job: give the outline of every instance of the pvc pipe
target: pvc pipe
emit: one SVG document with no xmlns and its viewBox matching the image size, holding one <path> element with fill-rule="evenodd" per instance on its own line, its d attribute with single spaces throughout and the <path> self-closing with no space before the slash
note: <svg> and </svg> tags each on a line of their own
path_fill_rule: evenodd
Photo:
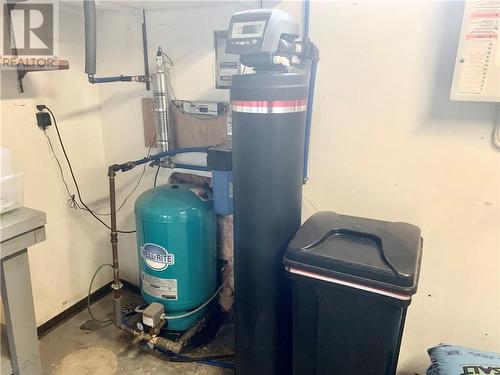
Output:
<svg viewBox="0 0 500 375">
<path fill-rule="evenodd" d="M 85 72 L 90 75 L 94 75 L 96 72 L 96 5 L 94 0 L 83 0 L 84 13 L 85 35 Z"/>
<path fill-rule="evenodd" d="M 304 0 L 304 29 L 303 33 L 304 39 L 309 37 L 309 21 L 310 7 L 309 0 Z"/>
<path fill-rule="evenodd" d="M 307 183 L 308 177 L 308 168 L 309 150 L 310 138 L 312 119 L 312 113 L 313 107 L 315 86 L 317 66 L 318 61 L 313 60 L 311 64 L 308 95 L 307 105 L 306 120 L 305 134 L 304 149 L 303 180 L 303 184 Z"/>
<path fill-rule="evenodd" d="M 309 151 L 310 136 L 312 119 L 312 111 L 313 107 L 315 86 L 317 66 L 317 59 L 313 59 L 311 64 L 307 104 L 306 121 L 305 135 L 304 150 L 303 173 L 303 185 L 308 181 L 308 173 Z M 310 0 L 304 0 L 304 31 L 303 36 L 304 42 L 309 40 L 310 12 Z"/>
</svg>

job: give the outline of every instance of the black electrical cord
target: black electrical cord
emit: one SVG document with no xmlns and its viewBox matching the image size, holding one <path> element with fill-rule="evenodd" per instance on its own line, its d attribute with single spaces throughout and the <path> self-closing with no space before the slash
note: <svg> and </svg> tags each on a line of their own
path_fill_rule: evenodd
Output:
<svg viewBox="0 0 500 375">
<path fill-rule="evenodd" d="M 173 60 L 170 57 L 170 56 L 161 49 L 161 52 L 164 57 L 166 57 L 170 65 L 170 66 L 174 66 Z"/>
<path fill-rule="evenodd" d="M 77 209 L 82 209 L 76 200 L 74 194 L 72 194 L 66 181 L 62 167 L 62 166 L 55 152 L 52 142 L 45 129 L 44 128 L 44 132 L 46 137 L 52 154 L 57 163 L 60 173 L 61 178 L 66 190 L 69 197 L 69 200 L 68 200 L 70 208 Z M 137 189 L 139 186 L 145 174 L 146 169 L 146 165 L 144 165 L 143 170 L 135 186 L 125 198 L 121 204 L 115 212 L 119 212 L 124 206 L 128 200 Z M 150 156 L 152 148 L 156 140 L 156 134 L 148 150 L 147 156 Z M 94 211 L 95 214 L 101 216 L 109 216 L 111 213 L 99 213 Z"/>
<path fill-rule="evenodd" d="M 186 363 L 187 362 L 198 363 L 218 367 L 223 368 L 234 369 L 236 364 L 229 362 L 225 362 L 228 358 L 223 358 L 219 360 L 205 359 L 201 359 L 194 357 L 187 356 L 183 354 L 177 354 L 169 352 L 165 352 L 158 348 L 157 350 L 164 354 L 169 362 L 182 362 Z"/>
<path fill-rule="evenodd" d="M 145 352 L 165 361 L 175 363 L 198 363 L 222 368 L 234 369 L 234 363 L 228 362 L 224 362 L 233 358 L 235 354 L 223 355 L 218 355 L 202 357 L 192 357 L 181 354 L 175 354 L 171 352 L 164 351 L 158 348 L 152 349 L 143 344 L 139 344 L 138 347 Z"/>
<path fill-rule="evenodd" d="M 155 174 L 154 181 L 154 185 L 152 186 L 156 187 L 157 185 L 157 180 L 158 176 L 161 166 L 161 161 L 158 161 L 158 166 Z"/>
<path fill-rule="evenodd" d="M 104 268 L 105 267 L 110 267 L 112 270 L 114 265 L 107 263 L 103 264 L 101 264 L 96 270 L 91 279 L 88 290 L 87 299 L 87 308 L 89 315 L 91 318 L 93 320 L 100 323 L 109 324 L 112 322 L 112 319 L 100 319 L 95 317 L 92 312 L 91 307 L 91 297 L 92 287 L 95 279 L 100 270 Z"/>
<path fill-rule="evenodd" d="M 184 356 L 180 357 L 171 357 L 170 360 L 172 362 L 197 362 L 201 361 L 220 360 L 224 360 L 231 359 L 235 357 L 235 354 L 225 354 L 223 355 L 215 355 L 199 357 Z"/>
<path fill-rule="evenodd" d="M 122 203 L 116 211 L 117 213 L 124 206 L 127 201 L 133 194 L 136 191 L 140 184 L 145 174 L 146 170 L 146 166 L 147 164 L 145 163 L 141 174 L 136 184 L 129 194 L 127 195 Z M 153 140 L 148 149 L 147 156 L 148 157 L 150 156 L 152 148 L 156 141 L 156 133 L 153 139 Z"/>
<path fill-rule="evenodd" d="M 60 174 L 60 176 L 64 185 L 66 191 L 69 197 L 68 203 L 71 208 L 78 209 L 80 208 L 77 201 L 75 199 L 75 195 L 71 193 L 71 192 L 65 178 L 62 166 L 56 154 L 51 140 L 46 131 L 46 129 L 44 129 L 44 134 L 48 142 L 49 147 L 52 154 L 54 158 L 57 163 Z"/>
<path fill-rule="evenodd" d="M 54 113 L 46 105 L 37 106 L 38 110 L 46 109 L 50 114 L 54 122 L 55 127 L 59 142 L 69 169 L 73 182 L 75 186 L 79 203 L 84 207 L 83 209 L 88 212 L 98 221 L 107 228 L 111 230 L 112 228 L 100 218 L 98 216 L 93 210 L 89 208 L 87 204 L 83 201 L 78 183 L 70 161 L 68 156 L 61 136 Z M 135 230 L 116 230 L 116 232 L 121 233 L 135 233 Z"/>
<path fill-rule="evenodd" d="M 195 104 L 191 101 L 187 100 L 181 100 L 176 97 L 168 72 L 166 72 L 167 85 L 170 90 L 170 92 L 172 99 L 171 101 L 177 109 L 178 109 L 184 114 L 195 118 L 204 120 L 207 118 L 207 114 L 201 113 L 201 108 Z M 200 111 L 200 114 L 196 114 L 190 113 L 185 111 L 182 104 L 185 102 L 188 103 L 194 108 Z M 174 65 L 172 60 L 162 49 L 161 53 L 169 60 L 170 66 Z M 223 113 L 219 115 L 225 115 Z"/>
</svg>

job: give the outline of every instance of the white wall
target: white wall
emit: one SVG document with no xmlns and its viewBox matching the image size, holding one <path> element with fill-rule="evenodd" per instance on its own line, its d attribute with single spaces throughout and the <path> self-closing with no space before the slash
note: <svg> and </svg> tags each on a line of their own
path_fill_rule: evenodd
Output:
<svg viewBox="0 0 500 375">
<path fill-rule="evenodd" d="M 419 290 L 409 310 L 399 369 L 405 374 L 423 373 L 428 363 L 426 348 L 441 342 L 457 343 L 483 349 L 500 351 L 500 275 L 497 270 L 500 265 L 500 174 L 499 155 L 490 144 L 495 104 L 452 102 L 448 99 L 461 19 L 462 2 L 324 2 L 314 1 L 311 6 L 311 35 L 321 50 L 311 144 L 310 181 L 305 189 L 304 220 L 318 209 L 388 220 L 407 221 L 421 226 L 424 238 L 424 255 Z M 49 212 L 48 241 L 30 251 L 37 320 L 42 323 L 84 295 L 87 283 L 95 266 L 109 258 L 108 234 L 85 214 L 68 211 L 55 165 L 48 154 L 43 136 L 33 123 L 34 105 L 42 99 L 56 111 L 84 190 L 90 202 L 107 197 L 105 167 L 111 163 L 139 157 L 145 153 L 139 98 L 151 95 L 141 85 L 113 84 L 96 87 L 87 85 L 83 73 L 83 57 L 80 7 L 70 7 L 61 23 L 65 31 L 61 56 L 71 58 L 71 71 L 28 74 L 28 94 L 16 95 L 13 79 L 2 81 L 2 144 L 13 148 L 15 165 L 26 173 L 26 204 Z M 210 5 L 196 3 L 191 8 L 148 11 L 150 62 L 153 67 L 155 49 L 159 43 L 174 60 L 173 81 L 176 94 L 180 99 L 227 100 L 227 92 L 213 89 L 213 30 L 224 29 L 232 12 L 254 5 L 249 2 L 228 3 Z M 137 10 L 111 6 L 98 12 L 100 27 L 98 75 L 142 72 L 140 14 Z M 137 282 L 135 236 L 122 235 L 119 243 L 122 274 L 127 280 Z M 122 199 L 138 176 L 139 170 L 117 177 Z M 133 228 L 132 198 L 118 219 L 122 228 Z M 278 6 L 298 18 L 302 17 L 301 2 L 285 2 Z M 139 191 L 151 186 L 152 176 L 149 170 Z M 98 286 L 110 279 L 108 275 L 99 280 Z"/>
<path fill-rule="evenodd" d="M 406 221 L 420 226 L 424 237 L 424 251 L 419 290 L 409 309 L 399 368 L 406 374 L 423 373 L 428 361 L 425 349 L 440 342 L 460 344 L 481 349 L 500 351 L 500 186 L 500 159 L 490 142 L 497 105 L 490 103 L 452 102 L 448 100 L 464 3 L 458 2 L 362 2 L 314 2 L 311 11 L 311 38 L 317 42 L 321 53 L 314 109 L 309 182 L 304 193 L 317 209 L 394 221 Z M 304 219 L 316 210 L 306 202 Z"/>
<path fill-rule="evenodd" d="M 304 192 L 308 200 L 304 207 L 304 220 L 318 209 L 389 220 L 407 221 L 421 226 L 425 240 L 424 257 L 419 291 L 410 308 L 400 361 L 400 372 L 407 373 L 422 372 L 428 364 L 425 349 L 440 342 L 450 342 L 498 351 L 500 347 L 500 303 L 498 267 L 500 259 L 498 231 L 500 220 L 499 199 L 498 154 L 490 144 L 495 104 L 450 102 L 448 98 L 461 20 L 462 2 L 313 2 L 311 10 L 311 36 L 321 49 L 311 148 L 311 179 Z M 228 2 L 208 8 L 197 4 L 188 9 L 156 10 L 147 12 L 150 52 L 150 63 L 154 61 L 155 47 L 160 44 L 174 60 L 173 83 L 177 98 L 193 100 L 227 100 L 227 92 L 213 89 L 213 30 L 224 29 L 230 14 L 248 5 Z M 121 241 L 122 273 L 130 280 L 137 281 L 135 242 Z M 302 19 L 302 3 L 286 2 L 278 5 L 298 19 Z M 127 126 L 139 139 L 143 131 L 124 119 L 113 126 Z M 138 48 L 140 41 L 132 33 L 128 39 Z M 478 311 L 477 304 L 484 301 L 491 307 Z M 122 106 L 129 109 L 140 104 L 131 102 Z M 130 215 L 125 224 L 133 225 Z M 141 67 L 142 61 L 137 61 L 136 70 Z"/>
<path fill-rule="evenodd" d="M 147 153 L 147 149 L 144 145 L 141 99 L 145 96 L 152 96 L 152 92 L 147 92 L 143 83 L 113 83 L 97 85 L 100 101 L 100 115 L 102 122 L 103 141 L 105 146 L 104 153 L 106 165 L 134 160 L 141 158 Z M 98 7 L 97 25 L 98 23 L 97 76 L 109 76 L 121 74 L 144 74 L 143 52 L 141 28 L 142 11 L 115 5 L 102 9 Z M 136 238 L 134 234 L 119 234 L 120 269 L 121 277 L 138 284 Z M 133 206 L 137 195 L 153 185 L 154 170 L 146 166 L 146 171 L 139 186 L 136 191 L 128 200 L 126 205 L 118 214 L 118 229 L 127 230 L 135 229 Z M 116 200 L 119 207 L 124 198 L 135 186 L 144 168 L 139 167 L 129 172 L 117 174 L 116 180 L 117 190 L 121 196 Z"/>
<path fill-rule="evenodd" d="M 25 94 L 18 94 L 14 71 L 1 71 L 1 146 L 12 149 L 14 169 L 24 172 L 25 205 L 47 212 L 47 240 L 31 249 L 29 255 L 37 323 L 42 324 L 84 297 L 93 271 L 100 264 L 109 260 L 107 232 L 84 212 L 70 209 L 67 204 L 67 196 L 61 181 L 57 165 L 51 155 L 43 133 L 35 124 L 35 104 L 46 104 L 56 114 L 59 126 L 83 193 L 87 203 L 99 211 L 106 211 L 107 207 L 102 204 L 107 193 L 106 170 L 101 123 L 97 110 L 99 105 L 97 88 L 89 85 L 83 72 L 83 27 L 74 27 L 82 25 L 82 11 L 77 7 L 68 7 L 61 3 L 59 56 L 69 59 L 71 69 L 66 71 L 28 73 L 24 80 Z M 48 131 L 62 161 L 62 154 L 57 144 L 55 129 L 53 125 Z M 110 279 L 109 271 L 104 271 L 96 283 L 98 287 Z M 69 174 L 65 168 L 67 179 Z"/>
<path fill-rule="evenodd" d="M 161 46 L 174 62 L 171 74 L 174 93 L 178 99 L 190 100 L 229 101 L 229 90 L 215 90 L 215 72 L 214 30 L 226 30 L 231 14 L 238 11 L 255 7 L 256 2 L 169 2 L 169 9 L 146 10 L 150 69 L 154 73 L 156 49 Z M 142 120 L 140 100 L 142 96 L 152 96 L 152 92 L 146 92 L 141 85 L 135 88 L 116 85 L 100 85 L 99 90 L 104 136 L 106 159 L 109 164 L 129 158 L 138 158 L 144 153 Z M 106 25 L 99 33 L 100 42 L 98 72 L 104 74 L 116 73 L 117 65 L 129 72 L 143 72 L 141 27 L 142 15 L 141 11 L 115 6 L 108 10 L 99 12 L 99 25 Z M 123 277 L 131 282 L 139 283 L 137 263 L 137 250 L 134 236 L 124 235 L 120 237 L 120 270 Z M 132 209 L 120 212 L 119 223 L 122 228 L 133 228 L 135 224 Z M 135 174 L 118 175 L 117 184 L 127 190 L 137 177 L 138 170 Z M 137 193 L 153 186 L 154 170 L 148 167 L 142 184 Z M 169 171 L 162 171 L 159 180 L 165 182 Z M 138 194 L 134 194 L 130 199 L 132 203 Z M 123 136 L 128 140 L 124 148 Z"/>
</svg>

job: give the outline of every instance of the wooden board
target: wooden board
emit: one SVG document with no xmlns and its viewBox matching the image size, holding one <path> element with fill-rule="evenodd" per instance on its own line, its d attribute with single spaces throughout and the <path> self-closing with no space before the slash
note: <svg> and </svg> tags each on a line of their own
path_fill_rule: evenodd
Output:
<svg viewBox="0 0 500 375">
<path fill-rule="evenodd" d="M 144 132 L 144 144 L 147 148 L 151 145 L 155 138 L 155 118 L 153 110 L 153 98 L 142 98 L 142 109 Z"/>
<path fill-rule="evenodd" d="M 185 113 L 179 108 L 172 104 L 170 106 L 170 118 L 173 140 L 172 148 L 191 147 L 200 147 L 216 145 L 226 142 L 227 138 L 227 113 L 216 116 L 208 115 L 204 116 L 200 115 L 192 115 Z M 145 145 L 149 146 L 154 139 L 155 131 L 155 118 L 153 110 L 153 98 L 142 98 L 142 107 L 144 126 Z"/>
</svg>

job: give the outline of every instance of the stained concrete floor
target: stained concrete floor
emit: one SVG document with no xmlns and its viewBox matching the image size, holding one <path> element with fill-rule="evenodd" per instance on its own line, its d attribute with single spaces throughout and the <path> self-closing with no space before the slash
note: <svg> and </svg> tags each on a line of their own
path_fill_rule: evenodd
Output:
<svg viewBox="0 0 500 375">
<path fill-rule="evenodd" d="M 220 375 L 233 374 L 233 370 L 220 368 L 201 364 L 187 363 L 174 363 L 165 361 L 145 352 L 132 343 L 129 335 L 119 331 L 111 325 L 103 327 L 91 332 L 84 331 L 79 327 L 89 319 L 89 313 L 85 310 L 56 328 L 40 340 L 40 347 L 43 370 L 43 375 L 76 375 L 153 374 Z M 232 353 L 233 333 L 231 326 L 223 326 L 214 340 L 206 347 L 200 348 L 188 354 L 195 356 Z M 111 317 L 112 308 L 110 295 L 92 305 L 92 311 L 97 318 Z M 134 299 L 134 295 L 128 294 L 124 296 L 129 299 Z"/>
</svg>

